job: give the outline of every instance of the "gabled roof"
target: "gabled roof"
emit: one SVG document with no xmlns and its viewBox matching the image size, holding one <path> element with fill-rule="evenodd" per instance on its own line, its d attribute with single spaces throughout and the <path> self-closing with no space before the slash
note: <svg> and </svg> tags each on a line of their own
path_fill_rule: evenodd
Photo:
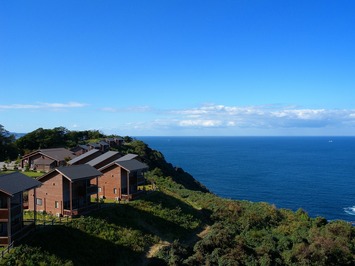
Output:
<svg viewBox="0 0 355 266">
<path fill-rule="evenodd" d="M 93 149 L 89 151 L 80 155 L 69 161 L 68 160 L 68 164 L 73 164 L 87 157 L 92 155 L 93 154 L 97 153 L 101 153 L 101 151 L 97 149 Z"/>
<path fill-rule="evenodd" d="M 132 159 L 134 160 L 120 161 L 116 161 L 116 164 L 125 169 L 129 172 L 135 171 L 148 169 L 148 166 L 144 163 L 138 161 L 138 160 Z"/>
<path fill-rule="evenodd" d="M 130 159 L 132 160 L 119 161 L 117 160 L 111 163 L 106 165 L 103 167 L 99 169 L 101 171 L 115 164 L 123 168 L 129 172 L 131 172 L 141 170 L 145 170 L 149 168 L 146 164 L 134 159 Z"/>
<path fill-rule="evenodd" d="M 100 144 L 96 143 L 89 143 L 88 146 L 89 146 L 100 149 L 101 148 Z"/>
<path fill-rule="evenodd" d="M 102 174 L 102 173 L 98 171 L 98 170 L 91 166 L 86 164 L 82 164 L 80 165 L 62 166 L 55 169 L 49 173 L 39 178 L 39 180 L 40 180 L 47 176 L 51 174 L 55 171 L 61 174 L 67 178 L 68 180 L 73 181 L 84 179 L 89 179 L 103 175 Z"/>
<path fill-rule="evenodd" d="M 88 150 L 89 149 L 88 145 L 82 144 L 77 146 L 81 148 L 83 148 L 81 149 Z"/>
<path fill-rule="evenodd" d="M 80 144 L 82 145 L 79 145 L 71 149 L 70 150 L 74 152 L 77 151 L 81 150 L 85 150 L 85 151 L 89 150 L 89 146 L 84 144 Z"/>
<path fill-rule="evenodd" d="M 123 140 L 123 138 L 119 136 L 115 137 L 109 137 L 104 139 L 107 140 L 111 140 L 109 141 L 119 140 Z"/>
<path fill-rule="evenodd" d="M 106 160 L 112 157 L 117 155 L 119 153 L 114 151 L 113 151 L 109 151 L 92 160 L 86 163 L 87 164 L 92 166 L 96 166 L 98 164 L 105 161 Z"/>
<path fill-rule="evenodd" d="M 41 149 L 33 152 L 24 156 L 23 158 L 29 157 L 37 153 L 39 153 L 54 160 L 59 161 L 63 161 L 67 158 L 74 158 L 75 156 L 71 151 L 64 148 L 55 148 L 51 149 Z"/>
<path fill-rule="evenodd" d="M 136 158 L 139 156 L 136 154 L 129 154 L 131 153 L 127 154 L 123 156 L 117 160 L 115 161 L 122 161 L 131 160 Z"/>
<path fill-rule="evenodd" d="M 52 164 L 55 160 L 46 158 L 45 159 L 39 158 L 37 159 L 35 159 L 34 162 L 35 164 L 40 165 L 48 165 Z"/>
<path fill-rule="evenodd" d="M 106 142 L 102 140 L 97 143 L 104 146 L 108 146 L 110 145 Z"/>
<path fill-rule="evenodd" d="M 10 196 L 12 196 L 17 193 L 22 191 L 26 191 L 36 187 L 39 187 L 42 183 L 37 180 L 29 177 L 19 172 L 15 172 L 13 173 L 4 175 L 0 175 L 0 191 L 4 192 Z"/>
</svg>

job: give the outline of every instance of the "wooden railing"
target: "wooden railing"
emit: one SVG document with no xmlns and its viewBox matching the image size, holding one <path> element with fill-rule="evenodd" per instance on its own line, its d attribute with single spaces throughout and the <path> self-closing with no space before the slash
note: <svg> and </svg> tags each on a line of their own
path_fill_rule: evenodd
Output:
<svg viewBox="0 0 355 266">
<path fill-rule="evenodd" d="M 143 194 L 145 193 L 145 192 L 141 190 L 138 190 L 134 192 L 133 193 L 128 195 L 126 194 L 122 194 L 122 199 L 125 200 L 131 200 L 135 199 L 139 197 Z"/>
<path fill-rule="evenodd" d="M 24 221 L 23 224 L 23 228 L 17 232 L 13 234 L 12 239 L 15 241 L 17 241 L 21 239 L 31 232 L 31 231 L 35 229 L 35 222 L 33 221 Z"/>
<path fill-rule="evenodd" d="M 4 258 L 5 255 L 8 254 L 13 247 L 14 246 L 14 242 L 13 242 L 1 251 L 1 258 Z"/>
<path fill-rule="evenodd" d="M 91 204 L 89 205 L 74 209 L 71 211 L 68 209 L 64 209 L 63 211 L 63 215 L 66 216 L 76 216 L 87 212 L 91 210 L 99 208 L 97 204 Z"/>
</svg>

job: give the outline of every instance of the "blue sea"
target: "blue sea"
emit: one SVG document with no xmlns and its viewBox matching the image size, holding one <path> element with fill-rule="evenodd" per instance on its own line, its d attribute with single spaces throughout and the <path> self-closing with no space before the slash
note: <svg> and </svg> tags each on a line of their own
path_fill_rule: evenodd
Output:
<svg viewBox="0 0 355 266">
<path fill-rule="evenodd" d="M 212 192 L 221 197 L 239 200 L 247 200 L 257 202 L 267 202 L 275 205 L 280 208 L 285 208 L 295 210 L 302 208 L 312 217 L 322 216 L 329 220 L 340 219 L 355 222 L 355 137 L 136 137 L 146 143 L 153 149 L 161 151 L 169 163 L 182 168 L 203 184 Z"/>
</svg>

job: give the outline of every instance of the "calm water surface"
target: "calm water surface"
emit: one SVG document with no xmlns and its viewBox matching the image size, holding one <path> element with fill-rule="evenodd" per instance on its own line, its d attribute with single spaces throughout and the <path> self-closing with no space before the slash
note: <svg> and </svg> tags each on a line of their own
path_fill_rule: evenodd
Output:
<svg viewBox="0 0 355 266">
<path fill-rule="evenodd" d="M 151 148 L 161 151 L 164 155 L 167 161 L 184 169 L 205 185 L 214 193 L 222 197 L 234 199 L 269 202 L 281 208 L 288 208 L 294 210 L 301 208 L 307 211 L 313 217 L 322 216 L 330 220 L 335 219 L 341 219 L 349 221 L 355 221 L 355 184 L 355 138 L 351 137 L 136 137 L 148 144 Z"/>
</svg>

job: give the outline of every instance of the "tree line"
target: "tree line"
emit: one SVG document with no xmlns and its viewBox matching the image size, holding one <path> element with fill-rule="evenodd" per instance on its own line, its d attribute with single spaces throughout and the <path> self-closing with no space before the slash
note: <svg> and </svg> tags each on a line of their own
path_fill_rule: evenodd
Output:
<svg viewBox="0 0 355 266">
<path fill-rule="evenodd" d="M 107 136 L 98 130 L 71 131 L 63 127 L 57 127 L 50 129 L 39 128 L 25 135 L 20 138 L 16 139 L 15 135 L 6 130 L 3 125 L 0 125 L 0 161 L 10 160 L 14 160 L 20 156 L 27 153 L 38 149 L 55 148 L 61 147 L 72 148 L 80 144 L 85 144 L 91 141 L 99 140 L 99 139 L 107 137 L 118 137 L 114 135 Z"/>
</svg>

